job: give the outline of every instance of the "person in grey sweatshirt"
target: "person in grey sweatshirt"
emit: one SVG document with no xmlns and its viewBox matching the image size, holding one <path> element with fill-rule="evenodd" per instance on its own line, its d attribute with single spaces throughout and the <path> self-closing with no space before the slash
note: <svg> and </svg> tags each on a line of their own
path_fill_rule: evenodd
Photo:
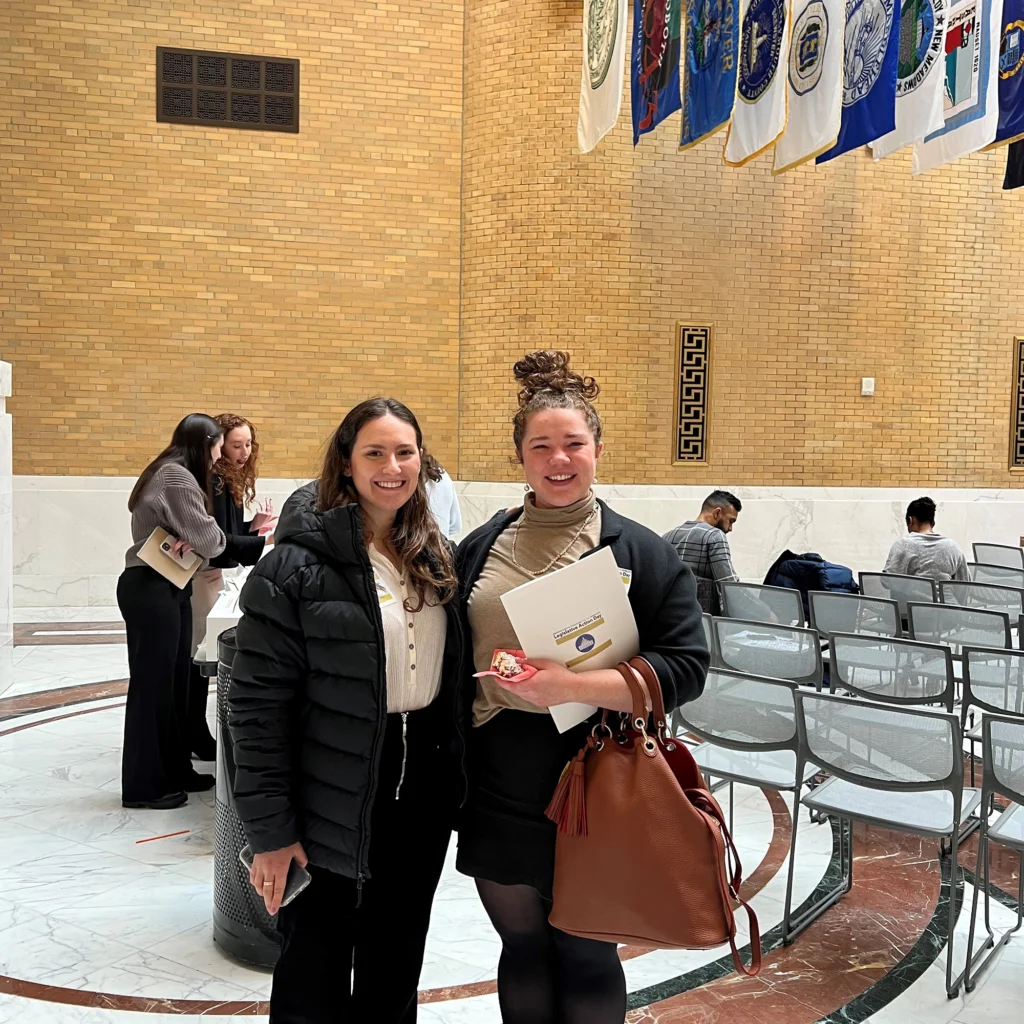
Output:
<svg viewBox="0 0 1024 1024">
<path fill-rule="evenodd" d="M 174 537 L 174 551 L 199 554 L 205 561 L 222 553 L 227 537 L 212 513 L 211 479 L 213 465 L 220 456 L 223 438 L 222 428 L 208 415 L 195 413 L 185 417 L 176 427 L 170 443 L 142 472 L 128 501 L 133 543 L 126 553 L 125 568 L 117 584 L 117 602 L 126 626 L 129 672 L 122 761 L 122 805 L 128 808 L 170 809 L 186 803 L 188 793 L 212 789 L 215 776 L 199 773 L 192 767 L 187 729 L 192 621 L 190 602 L 192 581 L 181 590 L 138 555 L 149 537 L 158 526 Z"/>
<path fill-rule="evenodd" d="M 965 556 L 955 541 L 934 531 L 936 504 L 930 497 L 922 497 L 910 502 L 906 512 L 908 535 L 895 541 L 890 549 L 884 569 L 886 573 L 927 577 L 938 581 L 949 580 L 969 581 L 970 577 Z"/>
</svg>

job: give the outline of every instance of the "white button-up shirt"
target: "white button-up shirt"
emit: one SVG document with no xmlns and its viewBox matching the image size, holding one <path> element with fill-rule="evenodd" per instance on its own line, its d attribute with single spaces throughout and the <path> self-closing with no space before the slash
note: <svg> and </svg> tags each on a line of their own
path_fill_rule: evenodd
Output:
<svg viewBox="0 0 1024 1024">
<path fill-rule="evenodd" d="M 387 711 L 391 713 L 416 710 L 427 706 L 437 697 L 441 687 L 441 674 L 447 627 L 446 613 L 441 605 L 425 603 L 419 611 L 409 612 L 405 606 L 406 601 L 415 606 L 416 595 L 405 574 L 399 572 L 388 558 L 371 545 L 369 551 L 384 628 L 386 660 Z"/>
</svg>

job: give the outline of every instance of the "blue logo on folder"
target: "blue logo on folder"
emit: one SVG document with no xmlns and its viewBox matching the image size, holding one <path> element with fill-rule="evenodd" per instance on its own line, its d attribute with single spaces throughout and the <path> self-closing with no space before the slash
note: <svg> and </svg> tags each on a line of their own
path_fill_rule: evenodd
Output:
<svg viewBox="0 0 1024 1024">
<path fill-rule="evenodd" d="M 594 648 L 596 642 L 594 637 L 589 634 L 582 634 L 575 642 L 576 649 L 582 653 L 586 653 Z"/>
</svg>

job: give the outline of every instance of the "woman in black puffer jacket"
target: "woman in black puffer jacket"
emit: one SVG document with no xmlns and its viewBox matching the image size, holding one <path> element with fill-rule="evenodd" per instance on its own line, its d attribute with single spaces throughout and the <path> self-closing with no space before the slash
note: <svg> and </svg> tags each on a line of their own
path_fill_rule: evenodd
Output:
<svg viewBox="0 0 1024 1024">
<path fill-rule="evenodd" d="M 282 952 L 274 973 L 270 1010 L 271 1024 L 317 1024 L 352 1019 L 407 1024 L 416 1020 L 417 987 L 433 896 L 443 865 L 459 790 L 450 755 L 456 726 L 454 691 L 459 679 L 461 632 L 454 604 L 455 586 L 452 553 L 429 510 L 420 467 L 421 433 L 413 413 L 394 399 L 372 399 L 352 409 L 333 436 L 319 482 L 300 489 L 287 502 L 276 532 L 277 548 L 259 562 L 244 587 L 227 711 L 236 767 L 235 802 L 255 860 L 250 876 L 272 914 L 278 912 L 291 860 L 308 865 L 313 883 L 279 913 Z"/>
</svg>

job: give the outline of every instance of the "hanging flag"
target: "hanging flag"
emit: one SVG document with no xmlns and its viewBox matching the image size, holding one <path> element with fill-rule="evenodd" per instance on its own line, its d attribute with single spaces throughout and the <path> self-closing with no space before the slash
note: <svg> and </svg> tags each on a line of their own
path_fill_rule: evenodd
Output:
<svg viewBox="0 0 1024 1024">
<path fill-rule="evenodd" d="M 615 124 L 620 111 L 623 89 L 623 64 L 625 57 L 625 43 L 627 32 L 627 0 L 585 0 L 583 19 L 583 54 L 578 126 L 578 143 L 581 154 L 591 151 Z"/>
<path fill-rule="evenodd" d="M 841 125 L 843 70 L 843 30 L 845 19 L 845 0 L 795 0 L 788 63 L 787 88 L 788 118 L 784 132 L 775 145 L 773 173 L 778 174 L 814 158 L 835 144 Z"/>
<path fill-rule="evenodd" d="M 685 58 L 683 71 L 682 128 L 680 148 L 685 149 L 703 140 L 727 124 L 732 112 L 736 90 L 739 11 L 740 0 L 686 0 Z"/>
<path fill-rule="evenodd" d="M 1020 140 L 1009 145 L 1007 149 L 1007 166 L 1004 179 L 1003 190 L 1009 190 L 1024 187 L 1024 140 Z"/>
<path fill-rule="evenodd" d="M 789 35 L 788 0 L 741 0 L 740 36 L 737 78 L 737 100 L 734 106 L 725 152 L 725 162 L 740 166 L 753 159 L 774 143 L 786 126 L 786 75 L 779 69 L 789 51 Z"/>
<path fill-rule="evenodd" d="M 901 12 L 895 111 L 895 130 L 870 144 L 876 161 L 942 128 L 944 122 L 943 99 L 945 39 L 949 0 L 903 0 Z"/>
<path fill-rule="evenodd" d="M 641 135 L 651 131 L 665 118 L 681 107 L 679 80 L 680 34 L 680 0 L 635 0 L 632 57 L 632 83 L 631 96 L 635 146 Z"/>
<path fill-rule="evenodd" d="M 995 139 L 990 148 L 1006 144 L 1024 136 L 1024 0 L 1003 0 L 1002 22 L 1003 26 L 999 49 L 998 86 L 999 118 Z"/>
<path fill-rule="evenodd" d="M 945 48 L 944 87 L 944 127 L 914 144 L 913 174 L 919 174 L 976 151 L 992 142 L 998 125 L 999 108 L 997 91 L 1002 0 L 954 0 L 950 8 Z"/>
<path fill-rule="evenodd" d="M 895 130 L 895 114 L 897 62 L 899 44 L 900 0 L 846 0 L 846 20 L 844 34 L 844 73 L 842 118 L 839 136 L 834 147 L 818 157 L 817 162 L 822 163 Z"/>
</svg>

